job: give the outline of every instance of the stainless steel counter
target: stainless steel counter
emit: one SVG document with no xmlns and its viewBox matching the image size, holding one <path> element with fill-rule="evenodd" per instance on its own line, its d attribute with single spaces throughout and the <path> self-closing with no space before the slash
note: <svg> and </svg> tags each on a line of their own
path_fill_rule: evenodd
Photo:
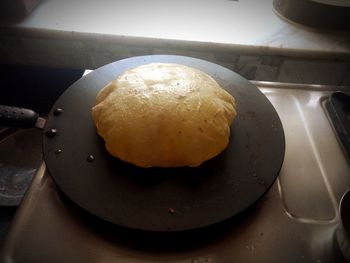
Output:
<svg viewBox="0 0 350 263">
<path fill-rule="evenodd" d="M 62 197 L 52 180 L 45 172 L 45 164 L 42 165 L 17 214 L 0 257 L 0 261 L 13 263 L 28 262 L 176 262 L 190 262 L 194 263 L 215 262 L 344 262 L 335 239 L 335 233 L 339 220 L 338 205 L 342 195 L 350 185 L 350 169 L 322 106 L 325 98 L 333 91 L 340 88 L 315 85 L 295 85 L 264 83 L 256 83 L 278 111 L 284 128 L 286 140 L 286 151 L 285 160 L 279 178 L 264 198 L 256 205 L 236 218 L 230 220 L 215 228 L 205 230 L 183 238 L 178 236 L 168 237 L 157 241 L 157 236 L 148 237 L 107 226 L 101 226 L 101 222 L 87 217 Z"/>
</svg>

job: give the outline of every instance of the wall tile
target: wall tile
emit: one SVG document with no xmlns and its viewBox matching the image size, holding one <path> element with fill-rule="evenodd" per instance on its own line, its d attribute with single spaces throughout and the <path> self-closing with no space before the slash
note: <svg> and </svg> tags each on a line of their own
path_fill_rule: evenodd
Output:
<svg viewBox="0 0 350 263">
<path fill-rule="evenodd" d="M 350 86 L 350 63 L 349 63 L 346 71 L 341 82 L 341 85 L 346 86 Z"/>
<path fill-rule="evenodd" d="M 284 58 L 281 56 L 263 56 L 261 60 L 261 65 L 271 66 L 276 67 L 280 67 L 282 65 L 283 61 Z"/>
<path fill-rule="evenodd" d="M 248 64 L 240 63 L 236 63 L 234 66 L 233 70 L 237 73 L 244 77 L 245 78 L 249 80 L 254 80 L 256 79 L 255 76 L 257 70 L 257 66 L 253 66 Z"/>
<path fill-rule="evenodd" d="M 217 60 L 220 64 L 220 62 L 229 63 L 235 63 L 239 60 L 239 56 L 238 54 L 234 54 L 230 53 L 226 52 L 228 53 L 215 53 L 216 62 Z"/>
<path fill-rule="evenodd" d="M 316 84 L 333 85 L 339 85 L 341 82 L 345 73 L 347 66 L 347 62 L 333 61 L 307 60 L 295 59 L 285 59 L 279 71 L 278 78 L 275 80 L 283 82 L 304 83 Z"/>
<path fill-rule="evenodd" d="M 278 67 L 269 66 L 265 65 L 261 65 L 257 67 L 257 70 L 255 76 L 255 80 L 266 81 L 275 81 L 277 77 L 278 71 Z"/>
<path fill-rule="evenodd" d="M 242 64 L 246 64 L 252 66 L 256 66 L 260 65 L 262 59 L 261 56 L 249 55 L 240 55 L 239 58 L 239 63 Z"/>
</svg>

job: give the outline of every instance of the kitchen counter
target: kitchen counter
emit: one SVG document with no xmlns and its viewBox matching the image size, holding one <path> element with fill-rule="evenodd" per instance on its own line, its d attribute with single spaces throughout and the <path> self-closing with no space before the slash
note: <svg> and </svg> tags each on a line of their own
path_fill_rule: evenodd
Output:
<svg viewBox="0 0 350 263">
<path fill-rule="evenodd" d="M 191 56 L 215 62 L 232 69 L 249 79 L 272 81 L 290 81 L 285 75 L 291 62 L 293 67 L 300 68 L 299 64 L 295 65 L 295 61 L 313 61 L 312 68 L 315 64 L 313 60 L 317 60 L 316 68 L 325 69 L 324 63 L 337 61 L 336 69 L 332 63 L 325 66 L 340 74 L 330 81 L 317 81 L 321 84 L 337 85 L 350 82 L 350 32 L 328 32 L 311 30 L 288 22 L 281 18 L 273 11 L 272 0 L 246 0 L 242 1 L 216 0 L 197 1 L 149 0 L 147 5 L 141 0 L 124 1 L 120 0 L 87 1 L 77 0 L 42 0 L 30 15 L 18 23 L 0 22 L 0 63 L 34 65 L 54 67 L 93 69 L 125 57 L 152 54 L 175 54 Z M 307 78 L 293 82 L 314 83 Z M 279 67 L 287 63 L 287 69 L 280 73 Z M 317 75 L 331 75 L 327 71 Z M 303 75 L 304 68 L 299 75 Z"/>
<path fill-rule="evenodd" d="M 330 32 L 314 31 L 288 22 L 281 18 L 273 11 L 272 0 L 256 0 L 235 1 L 223 0 L 189 1 L 151 0 L 146 2 L 139 0 L 124 1 L 120 0 L 87 1 L 77 0 L 42 0 L 30 15 L 18 23 L 1 22 L 0 30 L 1 34 L 0 56 L 3 63 L 15 63 L 77 68 L 95 68 L 120 58 L 132 55 L 159 53 L 177 53 L 213 59 L 213 53 L 275 55 L 293 57 L 350 60 L 350 32 Z"/>
</svg>

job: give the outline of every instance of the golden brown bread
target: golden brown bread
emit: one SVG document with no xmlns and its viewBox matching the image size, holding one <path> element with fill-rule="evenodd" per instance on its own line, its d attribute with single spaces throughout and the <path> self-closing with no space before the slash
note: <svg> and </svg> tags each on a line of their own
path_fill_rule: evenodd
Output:
<svg viewBox="0 0 350 263">
<path fill-rule="evenodd" d="M 134 68 L 127 71 L 102 89 L 97 96 L 96 105 L 92 110 L 92 115 L 99 134 L 104 138 L 107 150 L 113 155 L 125 161 L 141 167 L 165 167 L 198 166 L 205 161 L 221 153 L 228 146 L 230 131 L 230 126 L 236 115 L 235 102 L 234 98 L 218 85 L 216 81 L 204 72 L 183 65 L 162 63 L 153 63 Z"/>
</svg>

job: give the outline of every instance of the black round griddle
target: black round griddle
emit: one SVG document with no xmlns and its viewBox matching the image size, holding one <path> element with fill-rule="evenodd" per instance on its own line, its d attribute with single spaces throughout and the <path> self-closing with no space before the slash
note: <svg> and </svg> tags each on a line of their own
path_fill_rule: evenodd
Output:
<svg viewBox="0 0 350 263">
<path fill-rule="evenodd" d="M 284 132 L 279 118 L 274 108 L 264 95 L 253 85 L 237 74 L 221 66 L 203 60 L 180 56 L 156 55 L 129 58 L 106 65 L 90 73 L 76 82 L 58 99 L 49 115 L 45 130 L 48 136 L 44 136 L 43 145 L 45 161 L 49 172 L 60 189 L 79 206 L 98 217 L 118 225 L 134 229 L 153 231 L 177 231 L 194 229 L 218 223 L 239 213 L 253 204 L 267 192 L 278 175 L 284 158 L 285 148 Z M 153 62 L 162 62 L 183 64 L 203 71 L 210 75 L 224 88 L 236 98 L 238 115 L 231 129 L 230 144 L 223 153 L 196 168 L 139 168 L 111 156 L 105 148 L 103 139 L 98 136 L 91 115 L 91 109 L 94 105 L 97 93 L 107 84 L 128 69 Z M 50 132 L 51 129 L 57 129 L 57 134 Z M 56 108 L 61 108 L 64 112 L 58 112 Z"/>
</svg>

